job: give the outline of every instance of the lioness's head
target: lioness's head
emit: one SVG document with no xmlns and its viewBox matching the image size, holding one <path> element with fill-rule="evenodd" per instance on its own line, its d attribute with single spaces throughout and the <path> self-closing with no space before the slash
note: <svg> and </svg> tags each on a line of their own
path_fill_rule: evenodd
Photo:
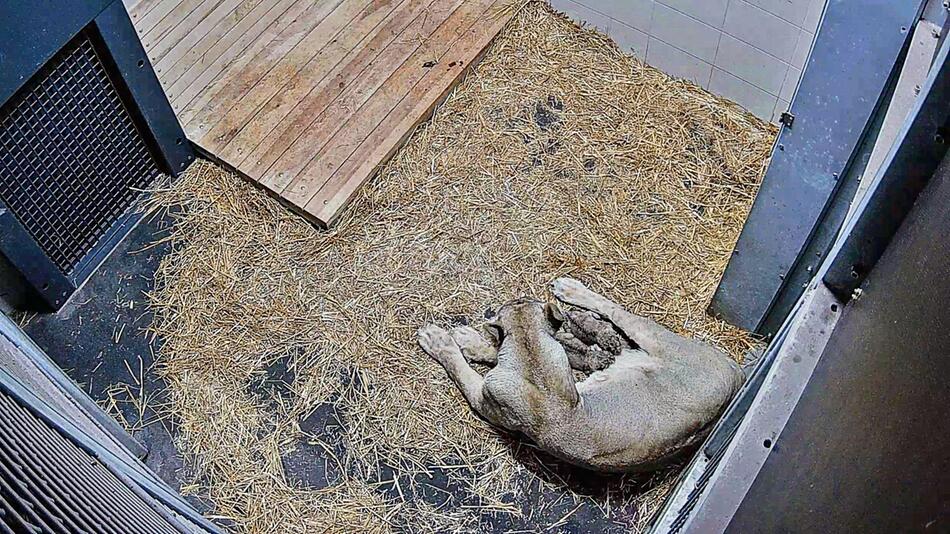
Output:
<svg viewBox="0 0 950 534">
<path fill-rule="evenodd" d="M 547 303 L 531 298 L 524 297 L 507 302 L 500 307 L 497 312 L 488 322 L 485 329 L 495 340 L 500 345 L 505 336 L 512 335 L 525 335 L 529 332 L 545 331 L 552 335 L 560 326 L 564 319 L 562 312 L 556 303 Z"/>
</svg>

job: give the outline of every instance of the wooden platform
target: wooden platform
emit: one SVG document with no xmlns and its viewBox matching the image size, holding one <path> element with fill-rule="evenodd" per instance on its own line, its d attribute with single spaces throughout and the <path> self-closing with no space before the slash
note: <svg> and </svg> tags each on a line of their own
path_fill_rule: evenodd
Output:
<svg viewBox="0 0 950 534">
<path fill-rule="evenodd" d="M 322 225 L 330 225 L 353 195 L 388 159 L 473 63 L 511 16 L 513 0 L 126 0 L 127 7 L 158 75 L 189 139 L 214 157 L 284 199 L 289 205 Z"/>
</svg>

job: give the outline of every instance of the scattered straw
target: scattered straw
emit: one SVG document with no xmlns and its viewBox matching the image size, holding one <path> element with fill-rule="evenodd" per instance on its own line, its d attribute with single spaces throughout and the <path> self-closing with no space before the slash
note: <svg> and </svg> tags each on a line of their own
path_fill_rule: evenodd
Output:
<svg viewBox="0 0 950 534">
<path fill-rule="evenodd" d="M 216 514 L 246 532 L 558 530 L 574 522 L 640 529 L 670 489 L 673 470 L 650 477 L 594 477 L 591 492 L 573 473 L 477 419 L 440 368 L 415 347 L 414 331 L 427 322 L 479 321 L 484 310 L 521 294 L 542 295 L 555 276 L 573 275 L 632 309 L 679 331 L 714 343 L 737 357 L 754 344 L 750 336 L 704 314 L 754 196 L 775 130 L 741 109 L 685 81 L 675 80 L 625 55 L 603 36 L 577 27 L 540 4 L 529 4 L 514 18 L 481 63 L 354 202 L 333 230 L 321 232 L 234 176 L 208 163 L 198 163 L 172 187 L 155 195 L 158 205 L 175 210 L 174 251 L 162 262 L 151 304 L 156 316 L 153 330 L 164 340 L 158 371 L 168 383 L 170 408 L 197 476 L 192 489 L 213 501 Z M 320 449 L 328 488 L 309 489 L 290 481 L 283 458 L 304 445 Z M 337 426 L 313 428 L 311 413 L 330 407 Z"/>
</svg>

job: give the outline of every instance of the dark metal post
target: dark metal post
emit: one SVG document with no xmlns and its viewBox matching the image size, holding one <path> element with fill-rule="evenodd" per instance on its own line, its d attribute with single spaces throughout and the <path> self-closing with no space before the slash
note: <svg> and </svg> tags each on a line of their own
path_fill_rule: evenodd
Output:
<svg viewBox="0 0 950 534">
<path fill-rule="evenodd" d="M 784 291 L 792 292 L 795 298 L 782 299 L 789 307 L 802 292 L 801 283 L 790 287 L 788 278 L 802 258 L 841 182 L 885 92 L 886 85 L 906 45 L 922 5 L 921 0 L 829 0 L 813 51 L 791 107 L 795 120 L 793 126 L 782 128 L 773 151 L 772 160 L 752 209 L 710 307 L 711 311 L 731 323 L 749 330 L 760 331 L 766 317 Z"/>
</svg>

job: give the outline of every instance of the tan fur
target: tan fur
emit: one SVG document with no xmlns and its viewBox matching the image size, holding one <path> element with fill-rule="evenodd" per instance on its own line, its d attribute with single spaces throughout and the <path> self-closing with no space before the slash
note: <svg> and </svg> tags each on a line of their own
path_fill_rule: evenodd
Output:
<svg viewBox="0 0 950 534">
<path fill-rule="evenodd" d="M 517 300 L 502 307 L 490 328 L 501 338 L 494 343 L 467 326 L 448 331 L 431 324 L 419 330 L 419 343 L 423 349 L 443 366 L 473 408 L 488 421 L 503 428 L 523 433 L 544 449 L 566 461 L 591 469 L 618 472 L 653 468 L 701 439 L 743 382 L 743 374 L 735 362 L 711 346 L 676 335 L 652 321 L 630 313 L 572 279 L 562 278 L 553 282 L 553 294 L 560 301 L 595 313 L 577 322 L 588 326 L 570 336 L 573 344 L 579 338 L 598 339 L 620 351 L 614 362 L 576 385 L 570 367 L 590 364 L 569 356 L 561 342 L 565 331 L 557 332 L 565 316 L 554 306 L 531 300 Z M 483 378 L 466 363 L 465 355 L 483 363 L 496 364 Z M 611 323 L 637 348 L 630 348 L 626 340 L 615 338 L 597 322 L 601 318 Z"/>
</svg>

